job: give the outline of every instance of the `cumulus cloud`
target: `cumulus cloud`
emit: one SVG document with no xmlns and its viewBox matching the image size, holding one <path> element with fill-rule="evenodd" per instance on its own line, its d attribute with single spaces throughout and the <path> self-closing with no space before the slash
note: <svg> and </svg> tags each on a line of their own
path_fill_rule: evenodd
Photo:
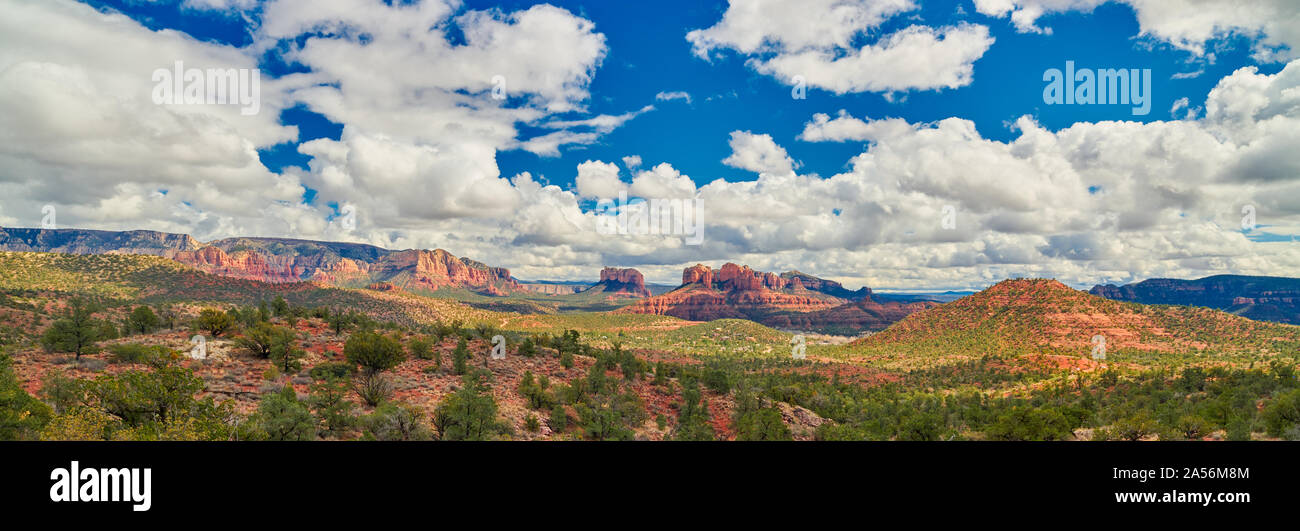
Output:
<svg viewBox="0 0 1300 531">
<path fill-rule="evenodd" d="M 754 63 L 756 70 L 789 81 L 798 75 L 811 86 L 820 87 L 838 94 L 865 92 L 900 92 L 915 89 L 957 88 L 971 83 L 975 63 L 994 42 L 986 26 L 963 24 L 957 26 L 936 29 L 924 26 L 912 26 L 886 36 L 876 43 L 864 46 L 846 55 L 830 50 L 815 49 L 778 55 L 768 60 Z"/>
<path fill-rule="evenodd" d="M 619 193 L 627 191 L 627 185 L 619 178 L 619 169 L 615 164 L 589 160 L 578 165 L 575 183 L 580 196 L 592 198 L 610 198 L 617 197 Z"/>
<path fill-rule="evenodd" d="M 746 54 L 768 51 L 799 50 L 814 48 L 847 48 L 855 36 L 864 31 L 877 26 L 893 15 L 917 9 L 916 4 L 910 0 L 887 0 L 881 1 L 837 0 L 784 1 L 733 0 L 720 21 L 712 27 L 691 31 L 687 36 L 696 54 L 705 59 L 715 49 L 730 48 Z"/>
<path fill-rule="evenodd" d="M 882 37 L 870 44 L 856 45 L 856 39 L 871 32 L 893 16 L 917 9 L 911 0 L 866 1 L 862 0 L 775 0 L 733 0 L 719 22 L 712 27 L 688 32 L 687 39 L 698 57 L 709 59 L 715 51 L 729 49 L 751 57 L 747 63 L 758 72 L 770 75 L 787 84 L 804 83 L 840 94 L 863 92 L 897 92 L 961 87 L 970 83 L 974 64 L 994 42 L 985 26 L 966 24 L 936 28 L 914 25 Z"/>
<path fill-rule="evenodd" d="M 681 173 L 668 163 L 661 163 L 648 170 L 638 172 L 631 183 L 630 194 L 637 197 L 648 198 L 689 198 L 694 197 L 696 190 L 696 185 L 690 177 Z"/>
<path fill-rule="evenodd" d="M 459 3 L 432 1 L 386 5 L 360 0 L 340 0 L 326 4 L 296 0 L 278 0 L 263 6 L 257 45 L 287 47 L 286 58 L 309 68 L 304 83 L 291 94 L 313 111 L 345 126 L 340 140 L 319 139 L 299 146 L 301 152 L 313 158 L 300 179 L 318 191 L 317 202 L 355 205 L 358 213 L 358 233 L 351 236 L 388 245 L 443 246 L 482 258 L 498 253 L 501 243 L 514 240 L 523 245 L 552 245 L 581 222 L 574 196 L 537 183 L 530 173 L 506 180 L 495 163 L 498 151 L 519 149 L 543 156 L 557 156 L 566 145 L 586 145 L 654 107 L 647 106 L 624 114 L 585 116 L 586 89 L 606 52 L 605 38 L 590 21 L 551 5 L 539 5 L 520 11 L 458 11 Z M 519 124 L 552 131 L 521 139 Z M 444 29 L 452 25 L 463 34 L 463 43 L 452 44 Z M 551 207 L 548 212 L 534 210 L 538 200 Z M 393 239 L 395 227 L 403 231 Z"/>
<path fill-rule="evenodd" d="M 853 117 L 845 110 L 841 109 L 833 120 L 828 114 L 822 113 L 814 114 L 812 121 L 805 124 L 805 128 L 798 138 L 803 141 L 814 142 L 839 142 L 853 140 L 866 140 L 870 134 L 871 126 L 863 120 Z"/>
<path fill-rule="evenodd" d="M 0 190 L 0 207 L 19 224 L 34 226 L 45 203 L 57 207 L 60 224 L 94 224 L 107 228 L 129 228 L 147 219 L 155 227 L 204 233 L 228 229 L 252 231 L 282 224 L 273 218 L 262 223 L 263 215 L 280 202 L 298 203 L 304 190 L 295 177 L 273 174 L 261 164 L 256 150 L 296 139 L 297 131 L 278 122 L 279 111 L 288 105 L 284 80 L 262 79 L 260 113 L 245 117 L 235 105 L 157 105 L 152 99 L 155 69 L 172 69 L 178 60 L 187 68 L 254 69 L 258 63 L 242 50 L 203 42 L 174 31 L 151 31 L 122 15 L 100 12 L 84 4 L 56 0 L 9 4 L 0 23 Z"/>
<path fill-rule="evenodd" d="M 1279 60 L 1296 57 L 1297 47 L 1300 42 L 1300 4 L 1291 0 L 1260 0 L 1249 2 L 1230 0 L 974 0 L 978 12 L 989 16 L 1008 17 L 1020 32 L 1045 32 L 1037 21 L 1046 15 L 1069 12 L 1088 12 L 1109 1 L 1127 4 L 1135 11 L 1142 33 L 1198 55 L 1204 54 L 1207 42 L 1235 33 L 1256 39 L 1255 48 L 1256 57 L 1262 60 Z"/>
<path fill-rule="evenodd" d="M 722 161 L 726 165 L 758 173 L 787 174 L 793 172 L 794 161 L 781 146 L 777 145 L 769 134 L 754 134 L 748 131 L 733 131 L 730 136 L 729 145 L 732 151 L 731 155 Z"/>
</svg>

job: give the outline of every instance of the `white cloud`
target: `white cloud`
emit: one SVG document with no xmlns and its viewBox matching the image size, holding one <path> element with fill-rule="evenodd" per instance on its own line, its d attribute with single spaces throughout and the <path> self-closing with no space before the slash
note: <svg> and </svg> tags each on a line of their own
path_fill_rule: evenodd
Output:
<svg viewBox="0 0 1300 531">
<path fill-rule="evenodd" d="M 543 157 L 560 157 L 560 147 L 567 145 L 589 145 L 599 141 L 600 135 L 595 132 L 577 132 L 565 130 L 537 136 L 517 144 L 518 148 Z"/>
<path fill-rule="evenodd" d="M 527 201 L 528 194 L 500 175 L 495 156 L 502 150 L 521 149 L 543 156 L 558 156 L 563 146 L 594 144 L 601 136 L 654 107 L 619 114 L 583 117 L 588 84 L 606 53 L 605 40 L 591 22 L 551 5 L 539 5 L 518 12 L 486 11 L 456 12 L 458 5 L 432 2 L 380 6 L 366 0 L 338 0 L 324 4 L 299 0 L 279 0 L 264 6 L 258 46 L 288 43 L 287 57 L 310 68 L 309 83 L 292 93 L 312 110 L 345 126 L 340 141 L 316 140 L 299 148 L 314 159 L 302 180 L 318 191 L 318 202 L 354 203 L 361 213 L 358 224 L 377 231 L 397 227 L 409 229 L 408 241 L 445 245 L 445 233 L 412 229 L 434 226 L 432 220 L 467 220 L 458 238 L 473 239 L 501 233 L 502 225 Z M 555 131 L 524 139 L 519 138 L 518 123 Z M 454 44 L 447 39 L 446 26 L 453 25 L 464 35 L 464 44 Z M 520 227 L 532 229 L 549 216 L 538 216 Z M 509 99 L 503 102 L 493 98 L 494 89 L 503 90 Z M 466 246 L 471 252 L 485 247 L 481 239 Z M 530 174 L 518 182 L 535 183 Z"/>
<path fill-rule="evenodd" d="M 828 114 L 822 113 L 814 114 L 812 121 L 805 124 L 805 128 L 798 138 L 803 141 L 814 142 L 839 142 L 851 140 L 861 141 L 869 138 L 871 126 L 867 122 L 849 115 L 846 110 L 841 109 L 833 120 Z"/>
<path fill-rule="evenodd" d="M 879 1 L 843 0 L 733 0 L 719 22 L 710 28 L 688 32 L 687 38 L 698 56 L 706 59 L 712 50 L 727 48 L 746 54 L 753 54 L 768 51 L 797 51 L 809 49 L 848 48 L 853 38 L 864 31 L 878 26 L 893 15 L 917 9 L 916 4 L 910 0 L 885 0 Z"/>
<path fill-rule="evenodd" d="M 939 29 L 922 26 L 912 26 L 889 35 L 876 42 L 844 55 L 832 50 L 813 50 L 779 55 L 768 60 L 754 63 L 756 70 L 787 81 L 801 75 L 810 86 L 823 88 L 838 94 L 865 92 L 898 92 L 916 89 L 958 88 L 972 82 L 974 60 L 979 59 L 994 41 L 984 26 L 963 24 Z"/>
<path fill-rule="evenodd" d="M 605 134 L 611 132 L 637 116 L 654 110 L 654 106 L 648 105 L 638 110 L 618 115 L 600 115 L 589 118 L 572 120 L 556 120 L 539 124 L 539 127 L 562 130 L 537 136 L 517 144 L 518 148 L 546 157 L 556 157 L 560 155 L 560 148 L 566 145 L 589 145 L 595 143 Z"/>
<path fill-rule="evenodd" d="M 577 120 L 557 120 L 541 124 L 541 127 L 556 129 L 585 128 L 591 128 L 600 133 L 608 133 L 621 126 L 632 119 L 640 115 L 654 110 L 654 106 L 648 105 L 638 110 L 618 115 L 600 115 L 589 118 Z"/>
<path fill-rule="evenodd" d="M 257 6 L 259 0 L 184 0 L 182 5 L 188 8 L 200 10 L 221 11 L 241 11 L 250 10 Z"/>
<path fill-rule="evenodd" d="M 642 165 L 642 158 L 638 155 L 631 155 L 622 157 L 623 162 L 625 167 L 629 170 L 634 170 Z"/>
<path fill-rule="evenodd" d="M 793 172 L 794 161 L 781 146 L 777 145 L 770 135 L 766 134 L 757 135 L 746 131 L 733 131 L 730 135 L 729 145 L 732 151 L 731 155 L 722 161 L 726 165 L 759 173 L 786 174 Z"/>
<path fill-rule="evenodd" d="M 619 193 L 627 190 L 627 185 L 619 178 L 619 169 L 615 164 L 589 160 L 578 164 L 575 185 L 580 196 L 592 198 L 610 198 L 617 197 Z"/>
<path fill-rule="evenodd" d="M 660 92 L 656 94 L 655 99 L 658 101 L 664 101 L 683 100 L 688 104 L 692 102 L 692 98 L 689 93 L 682 91 L 673 91 L 669 92 Z"/>
<path fill-rule="evenodd" d="M 733 0 L 719 23 L 709 28 L 691 31 L 687 36 L 697 56 L 708 59 L 715 50 L 730 49 L 751 57 L 747 63 L 758 72 L 770 75 L 787 84 L 795 84 L 796 76 L 808 84 L 840 94 L 862 92 L 897 92 L 961 87 L 970 83 L 974 64 L 994 42 L 986 27 L 969 24 L 936 28 L 915 25 L 881 37 L 873 43 L 857 46 L 854 39 L 870 33 L 891 17 L 918 8 L 911 0 L 893 0 L 874 2 L 858 0 L 774 0 Z"/>
<path fill-rule="evenodd" d="M 688 198 L 693 197 L 696 191 L 695 183 L 689 176 L 682 174 L 668 163 L 660 163 L 651 169 L 639 172 L 635 175 L 630 188 L 630 194 L 635 197 L 652 198 Z"/>
<path fill-rule="evenodd" d="M 1232 0 L 1112 0 L 1130 5 L 1136 13 L 1141 33 L 1198 55 L 1204 54 L 1207 42 L 1235 33 L 1246 35 L 1258 39 L 1255 48 L 1257 58 L 1263 60 L 1279 60 L 1296 57 L 1297 47 L 1300 43 L 1300 3 L 1290 0 L 1258 0 L 1247 2 Z M 1037 21 L 1045 15 L 1069 12 L 1089 12 L 1109 0 L 975 0 L 977 11 L 982 14 L 1009 18 L 1020 32 L 1043 32 Z"/>
<path fill-rule="evenodd" d="M 245 117 L 235 105 L 157 105 L 152 101 L 153 73 L 182 61 L 186 68 L 257 68 L 255 59 L 235 48 L 201 42 L 175 31 L 151 31 L 122 15 L 100 12 L 82 3 L 55 1 L 9 3 L 0 22 L 0 184 L 2 209 L 22 225 L 38 225 L 41 205 L 55 205 L 61 225 L 94 224 L 105 227 L 130 227 L 148 219 L 153 227 L 188 230 L 200 234 L 228 225 L 255 232 L 266 208 L 281 201 L 298 203 L 304 190 L 295 177 L 274 175 L 261 164 L 256 150 L 297 138 L 296 129 L 278 124 L 279 111 L 288 105 L 282 80 L 262 78 L 260 113 Z M 204 216 L 191 215 L 181 204 L 208 213 Z M 276 226 L 279 222 L 268 219 L 264 226 Z"/>
</svg>

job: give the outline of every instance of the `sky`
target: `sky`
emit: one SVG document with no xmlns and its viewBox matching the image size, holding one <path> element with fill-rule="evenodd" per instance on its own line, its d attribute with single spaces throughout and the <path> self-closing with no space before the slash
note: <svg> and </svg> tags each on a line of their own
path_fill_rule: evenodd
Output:
<svg viewBox="0 0 1300 531">
<path fill-rule="evenodd" d="M 626 2 L 490 2 L 435 0 L 0 0 L 0 226 L 41 227 L 53 207 L 59 228 L 142 229 L 187 233 L 205 241 L 229 236 L 266 236 L 364 242 L 390 248 L 437 248 L 502 267 L 527 280 L 593 280 L 603 266 L 636 267 L 652 282 L 676 284 L 685 265 L 736 262 L 766 271 L 800 270 L 856 286 L 892 291 L 978 289 L 1008 277 L 1052 277 L 1078 287 L 1159 277 L 1194 278 L 1221 273 L 1300 276 L 1300 15 L 1294 0 L 953 0 L 769 0 Z M 257 104 L 177 104 L 159 97 L 159 69 L 172 71 L 178 61 L 189 68 L 256 70 Z M 1064 70 L 1136 69 L 1147 105 L 1058 103 L 1045 96 L 1052 69 Z M 703 222 L 695 231 L 602 231 L 614 213 L 633 214 L 656 202 L 680 207 Z M 609 206 L 622 192 L 633 204 Z"/>
</svg>

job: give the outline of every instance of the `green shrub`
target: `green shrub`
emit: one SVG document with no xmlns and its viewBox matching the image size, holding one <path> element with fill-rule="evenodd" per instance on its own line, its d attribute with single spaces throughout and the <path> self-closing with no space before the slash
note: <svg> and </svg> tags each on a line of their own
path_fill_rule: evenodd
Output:
<svg viewBox="0 0 1300 531">
<path fill-rule="evenodd" d="M 142 363 L 146 364 L 175 358 L 179 356 L 172 350 L 160 345 L 146 345 L 138 343 L 127 343 L 123 344 L 112 345 L 107 348 L 111 355 L 110 360 L 115 363 Z"/>
</svg>

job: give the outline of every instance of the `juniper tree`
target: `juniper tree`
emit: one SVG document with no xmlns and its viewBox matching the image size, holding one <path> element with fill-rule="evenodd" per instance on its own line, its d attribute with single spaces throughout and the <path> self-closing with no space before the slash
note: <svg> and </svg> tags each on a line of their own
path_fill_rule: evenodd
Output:
<svg viewBox="0 0 1300 531">
<path fill-rule="evenodd" d="M 194 325 L 197 329 L 209 332 L 213 337 L 217 337 L 233 328 L 236 320 L 227 313 L 214 309 L 208 308 L 202 310 L 195 321 Z"/>
<path fill-rule="evenodd" d="M 115 335 L 107 331 L 106 322 L 94 318 L 93 314 L 100 309 L 78 298 L 69 302 L 69 307 L 65 317 L 54 322 L 46 331 L 42 337 L 41 344 L 48 350 L 74 353 L 78 361 L 82 355 L 96 351 L 96 343 L 102 340 L 111 338 Z"/>
<path fill-rule="evenodd" d="M 145 334 L 150 332 L 159 327 L 160 320 L 150 307 L 142 305 L 135 308 L 127 319 L 128 325 L 131 332 Z"/>
</svg>

